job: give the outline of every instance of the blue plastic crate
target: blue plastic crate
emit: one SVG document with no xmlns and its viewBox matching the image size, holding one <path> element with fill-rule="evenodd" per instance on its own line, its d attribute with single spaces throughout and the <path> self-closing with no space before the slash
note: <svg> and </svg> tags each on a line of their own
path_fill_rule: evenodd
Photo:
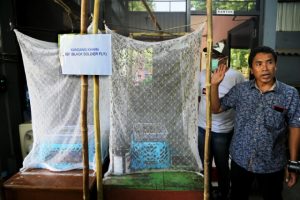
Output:
<svg viewBox="0 0 300 200">
<path fill-rule="evenodd" d="M 80 143 L 67 144 L 53 143 L 45 143 L 40 145 L 40 150 L 37 157 L 42 163 L 47 162 L 49 167 L 50 166 L 58 170 L 67 170 L 75 167 L 73 166 L 79 164 L 77 163 L 82 163 L 82 144 Z M 90 140 L 88 148 L 89 162 L 93 162 L 95 154 L 95 149 L 93 140 Z M 64 152 L 65 156 L 64 154 L 65 159 L 58 162 L 53 162 L 51 159 L 58 154 L 63 154 Z"/>
<path fill-rule="evenodd" d="M 166 141 L 140 142 L 133 141 L 131 142 L 131 146 L 130 157 L 131 155 L 130 169 L 134 171 L 136 170 L 151 169 L 159 169 L 170 168 L 170 155 L 169 146 L 167 142 Z"/>
</svg>

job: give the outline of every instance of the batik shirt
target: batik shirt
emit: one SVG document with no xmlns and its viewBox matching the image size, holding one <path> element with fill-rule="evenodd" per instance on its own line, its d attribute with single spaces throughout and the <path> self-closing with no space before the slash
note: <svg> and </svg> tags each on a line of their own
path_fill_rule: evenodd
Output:
<svg viewBox="0 0 300 200">
<path fill-rule="evenodd" d="M 231 144 L 230 149 L 231 158 L 240 166 L 251 172 L 258 173 L 269 173 L 279 171 L 286 165 L 287 159 L 287 139 L 288 127 L 300 127 L 300 108 L 299 95 L 296 89 L 281 82 L 277 81 L 273 90 L 263 93 L 255 86 L 255 81 L 251 80 L 234 86 L 221 100 L 221 109 L 226 110 L 233 107 L 236 111 L 234 133 Z"/>
</svg>

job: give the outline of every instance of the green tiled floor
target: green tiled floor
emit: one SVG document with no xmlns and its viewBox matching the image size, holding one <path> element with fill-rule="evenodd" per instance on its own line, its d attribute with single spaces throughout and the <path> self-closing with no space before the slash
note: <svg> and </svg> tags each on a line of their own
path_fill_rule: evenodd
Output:
<svg viewBox="0 0 300 200">
<path fill-rule="evenodd" d="M 143 173 L 131 174 L 119 176 L 110 176 L 105 178 L 103 183 L 105 187 L 113 188 L 136 189 L 162 190 L 174 190 L 178 191 L 187 190 L 194 190 L 203 191 L 203 178 L 201 175 L 191 172 L 177 172 L 167 171 L 165 172 L 155 172 Z"/>
</svg>

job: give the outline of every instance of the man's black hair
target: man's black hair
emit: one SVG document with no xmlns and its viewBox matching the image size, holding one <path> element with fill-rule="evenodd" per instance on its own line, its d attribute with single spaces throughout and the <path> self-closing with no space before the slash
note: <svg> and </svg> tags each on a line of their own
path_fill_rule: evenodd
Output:
<svg viewBox="0 0 300 200">
<path fill-rule="evenodd" d="M 271 48 L 266 46 L 258 46 L 260 47 L 253 48 L 250 53 L 248 60 L 249 67 L 252 68 L 252 64 L 253 60 L 257 53 L 268 53 L 272 54 L 273 57 L 275 61 L 276 64 L 277 62 L 277 55 L 275 51 Z"/>
</svg>

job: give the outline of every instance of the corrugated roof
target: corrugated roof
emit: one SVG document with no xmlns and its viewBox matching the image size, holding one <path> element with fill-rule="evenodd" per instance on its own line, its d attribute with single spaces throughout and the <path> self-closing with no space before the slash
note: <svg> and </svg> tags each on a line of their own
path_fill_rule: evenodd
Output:
<svg viewBox="0 0 300 200">
<path fill-rule="evenodd" d="M 281 48 L 278 48 L 277 50 L 276 48 L 276 52 L 278 55 L 291 56 L 300 56 L 300 48 L 298 49 Z"/>
</svg>

